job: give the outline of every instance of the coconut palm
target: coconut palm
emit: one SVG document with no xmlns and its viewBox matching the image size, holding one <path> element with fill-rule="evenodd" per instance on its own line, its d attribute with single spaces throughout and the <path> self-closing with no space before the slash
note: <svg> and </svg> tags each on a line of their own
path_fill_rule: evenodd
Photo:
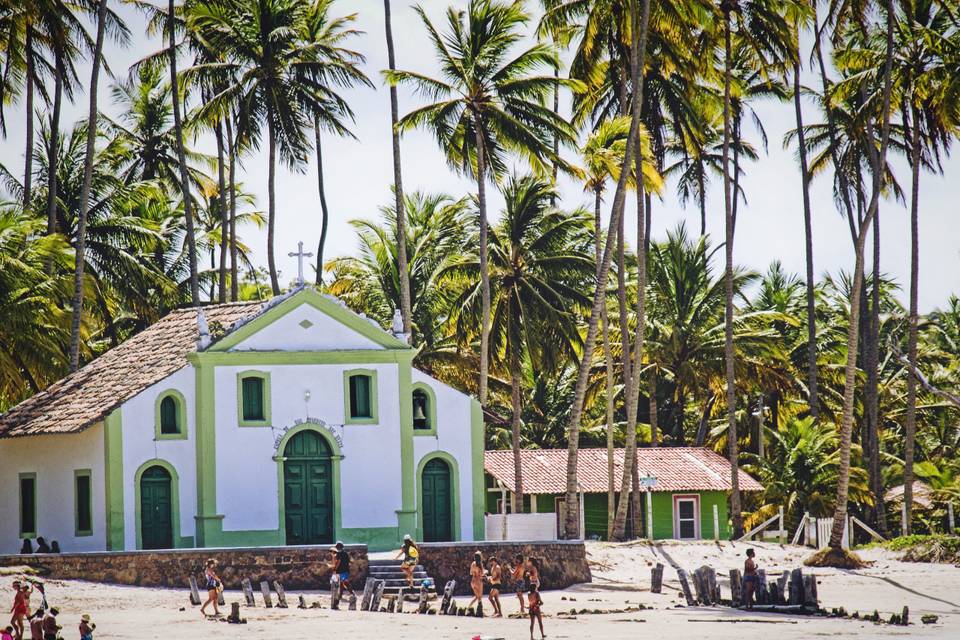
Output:
<svg viewBox="0 0 960 640">
<path fill-rule="evenodd" d="M 511 152 L 527 160 L 541 174 L 548 173 L 553 162 L 568 167 L 553 151 L 552 142 L 555 137 L 570 145 L 576 136 L 569 124 L 542 104 L 558 82 L 575 88 L 577 83 L 534 74 L 538 69 L 557 65 L 555 50 L 547 44 L 537 43 L 514 55 L 513 47 L 522 39 L 521 29 L 530 19 L 521 4 L 487 0 L 470 0 L 466 10 L 447 9 L 448 31 L 442 35 L 421 8 L 417 10 L 427 30 L 441 68 L 441 77 L 437 79 L 411 71 L 390 71 L 385 74 L 392 84 L 409 84 L 420 94 L 435 101 L 414 110 L 402 118 L 397 125 L 403 131 L 425 126 L 434 133 L 450 165 L 476 178 L 479 219 L 482 310 L 479 396 L 481 404 L 486 404 L 489 361 L 489 342 L 491 305 L 488 262 L 486 181 L 503 177 Z"/>
</svg>

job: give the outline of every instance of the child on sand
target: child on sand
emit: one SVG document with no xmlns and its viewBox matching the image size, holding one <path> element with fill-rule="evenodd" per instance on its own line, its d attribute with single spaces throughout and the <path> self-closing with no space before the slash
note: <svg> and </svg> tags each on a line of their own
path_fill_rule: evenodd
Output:
<svg viewBox="0 0 960 640">
<path fill-rule="evenodd" d="M 753 607 L 753 596 L 759 581 L 759 576 L 757 572 L 757 565 L 754 559 L 755 555 L 755 550 L 751 548 L 746 551 L 747 557 L 744 564 L 743 591 L 743 601 L 746 609 L 750 611 Z"/>
<path fill-rule="evenodd" d="M 522 616 L 525 612 L 524 585 L 525 579 L 525 564 L 522 554 L 517 554 L 512 565 L 510 576 L 520 604 L 520 613 Z"/>
<path fill-rule="evenodd" d="M 500 591 L 502 587 L 502 570 L 496 557 L 489 558 L 489 569 L 488 580 L 490 587 L 488 598 L 494 610 L 493 617 L 502 617 L 502 613 L 501 604 L 499 598 Z"/>
<path fill-rule="evenodd" d="M 9 625 L 0 630 L 0 640 L 14 640 L 12 635 L 13 631 L 13 627 Z"/>
<path fill-rule="evenodd" d="M 533 587 L 529 594 L 530 637 L 533 640 L 534 622 L 538 622 L 541 638 L 545 638 L 541 608 L 543 602 L 538 587 Z"/>
<path fill-rule="evenodd" d="M 401 565 L 401 569 L 407 577 L 408 588 L 413 588 L 414 582 L 413 575 L 416 567 L 419 561 L 419 551 L 417 546 L 410 535 L 405 535 L 403 545 L 396 558 L 404 557 Z"/>
<path fill-rule="evenodd" d="M 221 582 L 215 571 L 216 561 L 213 559 L 207 559 L 205 567 L 206 589 L 208 593 L 208 598 L 201 607 L 200 611 L 202 615 L 206 616 L 206 607 L 212 604 L 214 609 L 214 616 L 221 616 L 220 612 L 218 608 L 218 602 L 221 586 Z"/>
<path fill-rule="evenodd" d="M 88 613 L 81 616 L 81 621 L 79 625 L 80 640 L 93 640 L 93 632 L 97 625 L 91 621 L 91 617 Z"/>
</svg>

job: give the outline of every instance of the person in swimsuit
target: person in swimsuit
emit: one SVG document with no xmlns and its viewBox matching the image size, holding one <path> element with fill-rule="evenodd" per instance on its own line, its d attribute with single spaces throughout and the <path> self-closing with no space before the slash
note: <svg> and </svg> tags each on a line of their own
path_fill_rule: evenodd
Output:
<svg viewBox="0 0 960 640">
<path fill-rule="evenodd" d="M 81 621 L 79 625 L 80 640 L 93 640 L 93 633 L 97 625 L 91 621 L 91 617 L 88 613 L 81 616 Z"/>
<path fill-rule="evenodd" d="M 61 626 L 57 623 L 56 616 L 59 615 L 59 609 L 55 607 L 52 607 L 42 621 L 43 636 L 44 640 L 57 640 Z"/>
<path fill-rule="evenodd" d="M 341 597 L 345 589 L 349 592 L 351 596 L 355 597 L 355 593 L 352 588 L 349 581 L 350 573 L 350 558 L 349 553 L 345 551 L 343 542 L 337 542 L 334 549 L 335 570 L 339 580 L 339 588 Z"/>
<path fill-rule="evenodd" d="M 524 588 L 525 576 L 524 560 L 522 554 L 516 554 L 510 576 L 520 604 L 520 613 L 522 616 L 525 612 Z"/>
<path fill-rule="evenodd" d="M 10 622 L 13 629 L 15 640 L 23 640 L 24 628 L 24 621 L 29 614 L 30 602 L 30 595 L 32 592 L 32 587 L 28 583 L 17 580 L 13 584 L 13 588 L 15 592 L 13 606 L 11 610 L 12 616 Z"/>
<path fill-rule="evenodd" d="M 540 579 L 539 574 L 540 564 L 538 558 L 530 556 L 527 561 L 526 572 L 526 580 L 528 584 L 528 590 L 539 590 L 540 586 Z"/>
<path fill-rule="evenodd" d="M 488 581 L 490 585 L 490 589 L 488 598 L 494 610 L 493 617 L 502 617 L 502 611 L 499 596 L 502 585 L 502 570 L 496 557 L 492 557 L 488 560 L 489 568 Z"/>
<path fill-rule="evenodd" d="M 200 611 L 202 615 L 206 616 L 206 607 L 212 604 L 214 609 L 214 616 L 221 616 L 220 612 L 218 608 L 218 601 L 221 588 L 221 581 L 215 571 L 216 561 L 213 559 L 207 559 L 205 567 L 205 576 L 206 582 L 205 587 L 208 592 L 208 598 L 201 607 Z"/>
<path fill-rule="evenodd" d="M 408 588 L 413 588 L 414 584 L 413 574 L 419 561 L 419 551 L 417 546 L 410 535 L 405 535 L 404 538 L 403 546 L 397 555 L 396 559 L 403 557 L 403 561 L 401 565 L 401 569 L 407 577 Z"/>
<path fill-rule="evenodd" d="M 747 557 L 744 564 L 743 591 L 743 602 L 747 610 L 753 609 L 753 597 L 759 582 L 759 576 L 757 572 L 757 565 L 754 559 L 755 553 L 754 549 L 750 548 L 746 552 Z"/>
<path fill-rule="evenodd" d="M 482 601 L 484 580 L 485 573 L 483 565 L 482 556 L 480 552 L 476 550 L 473 562 L 471 563 L 469 572 L 470 576 L 470 585 L 474 596 L 466 608 L 470 609 L 475 602 L 482 605 Z"/>
<path fill-rule="evenodd" d="M 545 638 L 541 608 L 543 603 L 538 587 L 533 587 L 529 594 L 530 637 L 533 640 L 534 625 L 535 621 L 539 624 L 541 638 Z"/>
<path fill-rule="evenodd" d="M 44 609 L 42 606 L 30 617 L 29 622 L 30 634 L 31 640 L 43 640 L 42 622 L 44 615 Z"/>
</svg>

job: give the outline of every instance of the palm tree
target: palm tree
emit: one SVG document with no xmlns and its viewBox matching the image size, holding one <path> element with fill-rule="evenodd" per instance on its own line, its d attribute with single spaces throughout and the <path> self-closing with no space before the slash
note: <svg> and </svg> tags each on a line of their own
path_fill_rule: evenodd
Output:
<svg viewBox="0 0 960 640">
<path fill-rule="evenodd" d="M 440 62 L 442 80 L 411 71 L 386 71 L 389 82 L 410 84 L 421 94 L 436 101 L 414 110 L 399 121 L 398 126 L 403 131 L 425 126 L 433 131 L 450 165 L 476 178 L 479 216 L 480 266 L 482 308 L 479 397 L 481 404 L 486 404 L 489 363 L 489 342 L 491 305 L 488 263 L 486 181 L 491 178 L 496 180 L 505 173 L 508 153 L 515 153 L 528 160 L 538 173 L 547 173 L 552 162 L 568 167 L 552 150 L 554 136 L 569 145 L 576 136 L 569 124 L 542 104 L 557 82 L 573 87 L 578 84 L 548 76 L 532 75 L 538 68 L 556 65 L 556 52 L 548 45 L 537 43 L 514 56 L 512 48 L 521 40 L 521 28 L 530 20 L 521 5 L 493 0 L 470 0 L 465 11 L 447 9 L 449 33 L 441 35 L 422 9 L 417 8 Z"/>
<path fill-rule="evenodd" d="M 398 269 L 401 275 L 400 284 L 400 307 L 404 334 L 412 337 L 411 296 L 407 264 L 408 260 L 405 243 L 401 240 L 406 237 L 406 222 L 404 208 L 404 195 L 402 181 L 402 171 L 398 125 L 399 113 L 397 90 L 394 84 L 390 82 L 391 126 L 391 136 L 393 157 L 395 210 L 397 214 Z M 384 0 L 385 32 L 388 56 L 388 67 L 391 72 L 396 70 L 396 62 L 393 37 L 390 0 Z"/>
<path fill-rule="evenodd" d="M 534 370 L 555 370 L 558 362 L 574 359 L 581 341 L 576 318 L 590 305 L 590 297 L 583 293 L 588 283 L 595 278 L 593 258 L 590 254 L 589 215 L 583 211 L 568 213 L 553 208 L 550 203 L 557 195 L 548 180 L 529 176 L 512 176 L 503 188 L 506 204 L 502 221 L 490 234 L 490 277 L 493 300 L 491 337 L 494 360 L 509 372 L 512 414 L 512 442 L 516 483 L 513 509 L 515 514 L 523 511 L 522 467 L 520 454 L 523 377 L 524 362 L 529 360 Z M 477 303 L 480 268 L 479 260 L 472 256 L 446 267 L 445 276 L 466 285 L 454 302 L 454 322 L 462 334 L 471 335 L 464 329 L 478 325 Z"/>
</svg>

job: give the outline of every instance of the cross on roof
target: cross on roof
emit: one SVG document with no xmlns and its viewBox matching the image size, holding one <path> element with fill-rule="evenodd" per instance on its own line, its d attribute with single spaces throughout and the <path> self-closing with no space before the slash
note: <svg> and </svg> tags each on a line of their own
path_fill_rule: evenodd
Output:
<svg viewBox="0 0 960 640">
<path fill-rule="evenodd" d="M 303 267 L 303 259 L 306 258 L 313 257 L 313 252 L 303 252 L 303 243 L 301 240 L 298 244 L 298 251 L 288 253 L 288 257 L 296 257 L 298 261 L 298 276 L 296 282 L 297 286 L 304 286 Z"/>
</svg>

